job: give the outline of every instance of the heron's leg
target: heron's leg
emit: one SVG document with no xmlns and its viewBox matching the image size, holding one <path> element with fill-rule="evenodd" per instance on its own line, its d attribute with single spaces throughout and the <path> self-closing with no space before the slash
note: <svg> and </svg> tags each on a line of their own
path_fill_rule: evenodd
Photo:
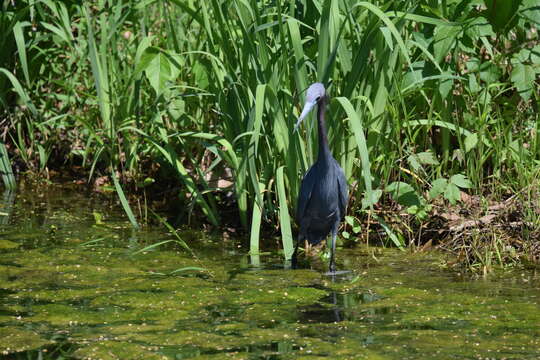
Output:
<svg viewBox="0 0 540 360">
<path fill-rule="evenodd" d="M 294 251 L 292 257 L 291 262 L 291 266 L 294 270 L 295 269 L 297 268 L 297 264 L 298 248 L 302 236 L 300 234 L 297 239 Z"/>
<path fill-rule="evenodd" d="M 298 252 L 299 244 L 306 238 L 304 234 L 303 235 L 303 230 L 301 227 L 299 234 L 298 234 L 296 243 L 294 251 L 292 257 L 291 261 L 291 265 L 292 269 L 296 269 L 298 264 L 297 258 L 298 256 Z"/>
<path fill-rule="evenodd" d="M 331 254 L 329 267 L 329 271 L 332 273 L 336 271 L 335 260 L 336 239 L 339 225 L 339 221 L 336 221 L 332 229 L 332 235 L 331 233 L 332 238 L 331 247 Z"/>
</svg>

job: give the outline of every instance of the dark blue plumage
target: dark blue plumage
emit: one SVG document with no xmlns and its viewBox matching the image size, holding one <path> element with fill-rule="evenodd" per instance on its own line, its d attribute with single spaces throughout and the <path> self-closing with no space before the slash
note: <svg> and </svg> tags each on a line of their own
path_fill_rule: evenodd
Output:
<svg viewBox="0 0 540 360">
<path fill-rule="evenodd" d="M 296 266 L 298 244 L 306 238 L 310 244 L 315 245 L 321 242 L 331 233 L 332 237 L 330 266 L 330 273 L 335 272 L 335 262 L 334 258 L 336 237 L 339 225 L 345 215 L 348 198 L 348 188 L 344 172 L 333 157 L 329 148 L 324 117 L 326 104 L 328 100 L 323 84 L 315 83 L 308 89 L 306 97 L 306 104 L 295 128 L 295 130 L 314 106 L 318 104 L 318 131 L 319 149 L 317 161 L 311 167 L 305 175 L 302 181 L 298 199 L 297 214 L 296 218 L 300 229 L 293 257 L 293 266 Z"/>
</svg>

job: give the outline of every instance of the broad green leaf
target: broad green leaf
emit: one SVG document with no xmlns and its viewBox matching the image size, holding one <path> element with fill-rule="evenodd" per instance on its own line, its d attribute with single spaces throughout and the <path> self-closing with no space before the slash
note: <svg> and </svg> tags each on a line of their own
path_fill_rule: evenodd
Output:
<svg viewBox="0 0 540 360">
<path fill-rule="evenodd" d="M 458 26 L 444 25 L 446 26 L 439 26 L 435 28 L 434 43 L 434 52 L 435 58 L 438 63 L 441 63 L 444 58 L 448 55 L 462 29 Z"/>
<path fill-rule="evenodd" d="M 460 191 L 458 187 L 454 184 L 449 183 L 444 192 L 444 197 L 452 204 L 454 204 L 460 200 Z"/>
<path fill-rule="evenodd" d="M 440 163 L 439 162 L 436 158 L 434 153 L 430 151 L 426 151 L 428 152 L 421 152 L 417 154 L 420 163 L 428 165 L 437 165 Z"/>
<path fill-rule="evenodd" d="M 531 55 L 531 50 L 524 48 L 525 49 L 521 49 L 518 53 L 516 53 L 512 56 L 511 63 L 514 65 L 521 63 L 525 63 L 528 62 Z"/>
<path fill-rule="evenodd" d="M 491 36 L 495 37 L 496 35 L 493 30 L 491 24 L 488 23 L 487 19 L 481 16 L 478 16 L 469 23 L 465 33 L 469 36 L 474 40 L 478 40 L 481 37 L 486 37 Z"/>
<path fill-rule="evenodd" d="M 442 99 L 446 99 L 453 87 L 453 79 L 451 78 L 442 78 L 439 83 L 439 92 L 441 96 Z M 451 76 L 451 72 L 445 72 L 440 76 Z"/>
<path fill-rule="evenodd" d="M 441 194 L 445 192 L 448 185 L 448 183 L 447 179 L 441 178 L 440 178 L 433 181 L 432 186 L 429 192 L 429 195 L 432 200 Z"/>
<path fill-rule="evenodd" d="M 516 64 L 513 69 L 511 75 L 511 80 L 514 85 L 517 89 L 519 94 L 524 100 L 528 100 L 532 94 L 534 86 L 535 77 L 536 75 L 534 69 L 531 65 L 520 64 Z"/>
<path fill-rule="evenodd" d="M 423 165 L 438 165 L 439 163 L 435 156 L 432 152 L 428 151 L 429 152 L 423 152 L 416 154 L 411 154 L 407 159 L 412 168 L 416 171 L 418 171 L 422 166 Z"/>
<path fill-rule="evenodd" d="M 209 78 L 207 72 L 206 67 L 198 61 L 196 61 L 191 70 L 194 76 L 194 79 L 196 86 L 202 89 L 206 89 L 208 87 L 209 83 Z"/>
<path fill-rule="evenodd" d="M 531 50 L 531 63 L 534 64 L 540 64 L 540 44 L 536 44 Z M 537 69 L 537 73 L 539 70 L 540 69 Z"/>
<path fill-rule="evenodd" d="M 185 113 L 185 102 L 183 98 L 179 97 L 176 97 L 171 100 L 169 105 L 167 108 L 167 110 L 171 116 L 174 120 L 179 120 L 181 116 Z"/>
<path fill-rule="evenodd" d="M 137 71 L 144 71 L 145 74 L 150 84 L 156 93 L 157 96 L 161 95 L 167 87 L 167 82 L 172 81 L 177 75 L 179 70 L 170 62 L 168 57 L 161 49 L 154 47 L 147 47 L 141 56 L 141 60 L 137 67 Z"/>
<path fill-rule="evenodd" d="M 462 188 L 471 188 L 473 187 L 472 183 L 468 180 L 466 176 L 462 174 L 457 174 L 452 176 L 449 180 L 450 184 L 454 184 L 459 187 Z"/>
<path fill-rule="evenodd" d="M 421 169 L 422 167 L 418 158 L 417 154 L 411 154 L 407 159 L 407 160 L 409 164 L 413 169 L 415 171 L 417 171 Z"/>
<path fill-rule="evenodd" d="M 385 190 L 391 194 L 393 199 L 402 205 L 409 207 L 414 205 L 419 206 L 421 202 L 420 198 L 412 186 L 406 183 L 402 182 L 393 182 L 387 186 Z"/>
<path fill-rule="evenodd" d="M 481 62 L 480 59 L 479 59 L 475 57 L 471 57 L 466 63 L 467 70 L 470 72 L 477 72 L 479 71 Z"/>
<path fill-rule="evenodd" d="M 382 190 L 380 189 L 376 189 L 370 192 L 366 192 L 364 197 L 362 200 L 362 209 L 366 209 L 370 208 L 379 201 L 379 200 L 382 195 Z"/>
<path fill-rule="evenodd" d="M 475 74 L 468 74 L 469 84 L 469 91 L 473 94 L 474 94 L 478 93 L 481 89 L 479 85 Z"/>
<path fill-rule="evenodd" d="M 539 0 L 522 0 L 521 15 L 525 18 L 531 21 L 537 25 L 540 25 L 540 7 L 538 1 Z"/>
<path fill-rule="evenodd" d="M 419 70 L 415 70 L 409 71 L 403 75 L 402 80 L 401 89 L 404 89 L 401 91 L 413 90 L 417 88 L 420 88 L 423 82 L 423 74 L 422 76 L 423 70 L 421 69 L 417 69 Z"/>
<path fill-rule="evenodd" d="M 484 81 L 489 84 L 499 81 L 501 74 L 500 68 L 496 65 L 491 62 L 483 62 L 485 63 L 481 63 L 479 67 L 480 79 Z"/>
<path fill-rule="evenodd" d="M 471 133 L 465 138 L 464 143 L 465 147 L 465 151 L 466 153 L 475 148 L 478 142 L 478 137 L 477 133 Z"/>
</svg>

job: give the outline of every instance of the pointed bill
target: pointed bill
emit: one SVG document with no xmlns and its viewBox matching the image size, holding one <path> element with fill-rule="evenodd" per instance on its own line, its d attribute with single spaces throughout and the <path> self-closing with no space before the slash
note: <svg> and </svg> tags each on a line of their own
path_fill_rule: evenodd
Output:
<svg viewBox="0 0 540 360">
<path fill-rule="evenodd" d="M 294 131 L 298 131 L 297 130 L 301 123 L 304 119 L 306 117 L 316 104 L 316 101 L 311 101 L 313 102 L 306 102 L 301 114 L 298 119 L 297 123 L 295 124 Z"/>
</svg>

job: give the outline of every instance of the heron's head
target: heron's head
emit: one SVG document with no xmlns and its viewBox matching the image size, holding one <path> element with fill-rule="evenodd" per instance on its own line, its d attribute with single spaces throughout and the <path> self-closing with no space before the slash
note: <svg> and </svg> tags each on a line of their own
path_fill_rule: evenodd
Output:
<svg viewBox="0 0 540 360">
<path fill-rule="evenodd" d="M 306 102 L 303 109 L 301 114 L 299 117 L 294 129 L 296 131 L 301 123 L 304 119 L 310 112 L 326 95 L 324 85 L 321 83 L 314 83 L 307 89 L 306 96 Z"/>
</svg>

